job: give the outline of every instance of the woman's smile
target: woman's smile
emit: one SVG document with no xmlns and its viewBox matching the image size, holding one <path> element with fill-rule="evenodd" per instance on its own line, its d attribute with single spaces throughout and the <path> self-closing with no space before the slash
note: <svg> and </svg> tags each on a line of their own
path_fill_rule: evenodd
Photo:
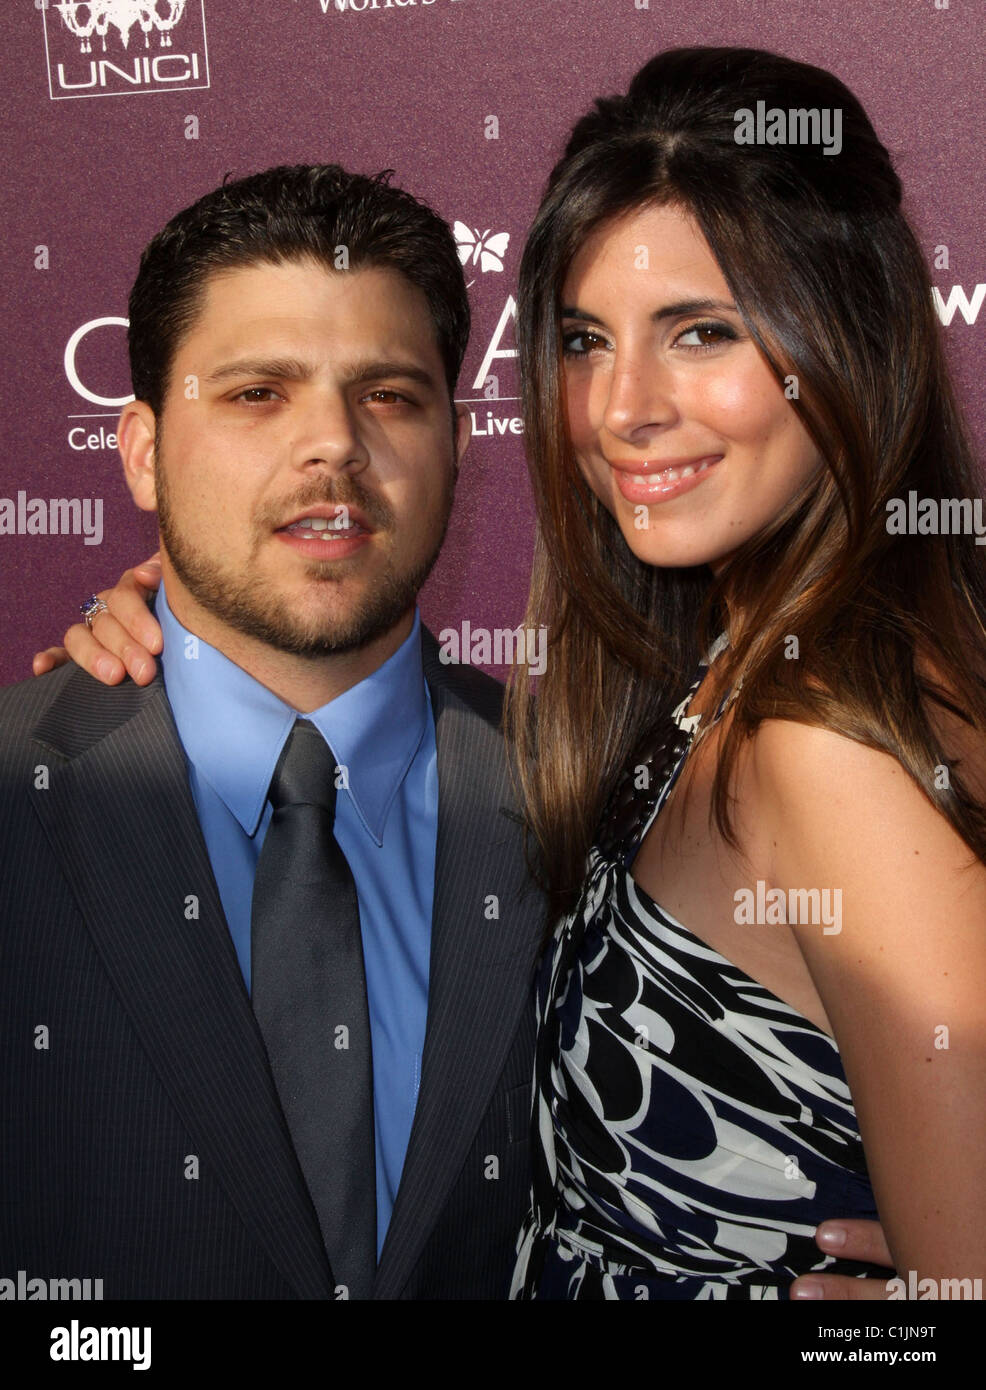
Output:
<svg viewBox="0 0 986 1390">
<path fill-rule="evenodd" d="M 661 503 L 693 490 L 722 459 L 722 453 L 686 460 L 666 461 L 661 459 L 635 460 L 631 459 L 607 460 L 613 472 L 616 485 L 622 495 L 631 503 L 647 505 Z"/>
</svg>

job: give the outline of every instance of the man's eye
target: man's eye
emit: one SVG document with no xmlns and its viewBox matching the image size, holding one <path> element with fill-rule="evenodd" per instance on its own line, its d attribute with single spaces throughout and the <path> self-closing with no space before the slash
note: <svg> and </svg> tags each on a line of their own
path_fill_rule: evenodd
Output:
<svg viewBox="0 0 986 1390">
<path fill-rule="evenodd" d="M 387 388 L 377 388 L 364 395 L 362 399 L 366 401 L 372 401 L 383 404 L 402 403 L 406 403 L 409 399 L 397 391 Z"/>
<path fill-rule="evenodd" d="M 562 333 L 563 354 L 567 356 L 580 357 L 600 348 L 605 349 L 608 345 L 605 339 L 598 333 L 585 329 L 579 329 Z"/>
<path fill-rule="evenodd" d="M 252 387 L 244 390 L 236 395 L 233 399 L 238 401 L 242 400 L 248 403 L 265 403 L 270 400 L 279 399 L 278 393 L 271 388 Z"/>
</svg>

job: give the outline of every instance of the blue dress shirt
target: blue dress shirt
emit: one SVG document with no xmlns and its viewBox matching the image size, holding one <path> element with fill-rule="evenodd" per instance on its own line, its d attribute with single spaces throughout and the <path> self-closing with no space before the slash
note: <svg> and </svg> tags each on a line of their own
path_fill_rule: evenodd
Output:
<svg viewBox="0 0 986 1390">
<path fill-rule="evenodd" d="M 416 611 L 412 631 L 400 648 L 374 673 L 318 710 L 305 714 L 327 740 L 338 764 L 348 770 L 348 788 L 337 793 L 335 832 L 355 878 L 364 954 L 373 1053 L 378 1255 L 382 1249 L 402 1171 L 418 1092 L 426 1023 L 438 805 L 437 760 L 433 714 L 421 662 L 420 618 Z M 281 750 L 299 714 L 215 648 L 186 631 L 171 612 L 162 585 L 155 610 L 164 634 L 162 665 L 164 683 L 188 764 L 191 790 L 246 987 L 250 991 L 251 903 L 256 864 L 272 812 L 266 793 Z"/>
</svg>

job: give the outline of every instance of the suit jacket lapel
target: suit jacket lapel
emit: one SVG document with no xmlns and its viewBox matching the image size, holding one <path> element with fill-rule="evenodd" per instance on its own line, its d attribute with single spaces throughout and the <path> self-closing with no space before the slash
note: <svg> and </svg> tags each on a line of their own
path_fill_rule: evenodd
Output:
<svg viewBox="0 0 986 1390">
<path fill-rule="evenodd" d="M 110 692 L 77 671 L 34 731 L 51 767 L 50 789 L 34 803 L 76 896 L 83 918 L 136 1032 L 191 1136 L 202 1169 L 210 1166 L 243 1219 L 300 1298 L 331 1298 L 332 1280 L 311 1202 L 297 1163 L 231 941 L 188 784 L 184 758 L 161 681 L 145 689 L 128 684 Z"/>
<path fill-rule="evenodd" d="M 510 815 L 513 803 L 502 735 L 496 722 L 488 722 L 456 689 L 448 670 L 438 662 L 435 638 L 423 630 L 424 665 L 435 715 L 439 790 L 439 807 L 427 1025 L 420 1089 L 402 1177 L 377 1276 L 375 1298 L 398 1297 L 446 1201 L 489 1103 L 524 1008 L 530 1007 L 531 974 L 541 920 L 541 903 L 529 887 L 521 853 L 520 829 Z M 490 899 L 496 898 L 498 917 L 491 916 Z"/>
</svg>

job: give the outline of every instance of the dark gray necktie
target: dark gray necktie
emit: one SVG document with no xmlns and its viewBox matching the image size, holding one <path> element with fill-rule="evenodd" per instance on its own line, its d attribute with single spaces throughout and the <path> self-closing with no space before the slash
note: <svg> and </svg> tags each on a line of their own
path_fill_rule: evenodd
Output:
<svg viewBox="0 0 986 1390">
<path fill-rule="evenodd" d="M 336 1283 L 347 1285 L 350 1299 L 370 1297 L 376 1262 L 376 1220 L 371 1037 L 357 898 L 352 872 L 334 836 L 336 761 L 323 737 L 310 721 L 298 720 L 273 774 L 269 795 L 274 810 L 257 864 L 252 903 L 252 1000 L 294 1146 L 315 1207 Z"/>
</svg>

